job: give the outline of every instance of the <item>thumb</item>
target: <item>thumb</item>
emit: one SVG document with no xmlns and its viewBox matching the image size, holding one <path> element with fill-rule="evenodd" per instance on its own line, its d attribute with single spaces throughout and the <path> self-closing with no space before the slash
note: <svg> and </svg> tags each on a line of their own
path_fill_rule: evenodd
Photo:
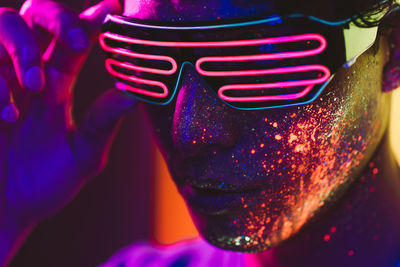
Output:
<svg viewBox="0 0 400 267">
<path fill-rule="evenodd" d="M 89 8 L 82 12 L 79 16 L 84 23 L 91 39 L 93 40 L 97 38 L 97 37 L 100 32 L 100 27 L 108 14 L 117 14 L 121 13 L 122 9 L 121 5 L 119 0 L 105 0 Z"/>
<path fill-rule="evenodd" d="M 74 151 L 78 163 L 83 175 L 87 177 L 93 176 L 102 170 L 106 163 L 109 150 L 111 143 L 120 123 L 121 119 L 128 113 L 132 111 L 136 108 L 138 101 L 132 97 L 116 89 L 111 89 L 98 98 L 91 106 L 86 114 L 84 119 L 78 129 L 72 136 L 71 145 Z"/>
</svg>

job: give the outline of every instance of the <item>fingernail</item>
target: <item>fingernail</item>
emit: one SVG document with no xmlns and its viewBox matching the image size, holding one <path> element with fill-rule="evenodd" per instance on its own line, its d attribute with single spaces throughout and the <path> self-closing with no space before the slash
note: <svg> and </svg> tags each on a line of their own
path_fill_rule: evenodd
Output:
<svg viewBox="0 0 400 267">
<path fill-rule="evenodd" d="M 32 90 L 37 91 L 41 90 L 43 88 L 44 84 L 44 74 L 43 72 L 39 66 L 35 66 L 30 68 L 25 72 L 24 78 L 24 82 L 27 87 Z"/>
<path fill-rule="evenodd" d="M 77 52 L 84 52 L 89 46 L 89 40 L 85 32 L 80 28 L 74 28 L 69 31 L 67 37 L 68 35 L 68 41 L 71 48 Z"/>
<path fill-rule="evenodd" d="M 13 122 L 17 121 L 17 120 L 19 116 L 19 111 L 15 105 L 14 103 L 10 103 L 4 107 L 1 113 L 1 116 L 4 121 L 9 122 Z"/>
</svg>

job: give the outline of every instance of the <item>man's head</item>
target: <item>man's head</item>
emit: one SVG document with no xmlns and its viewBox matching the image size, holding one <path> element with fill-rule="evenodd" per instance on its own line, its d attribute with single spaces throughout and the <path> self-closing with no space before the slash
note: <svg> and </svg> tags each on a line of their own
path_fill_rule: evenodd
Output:
<svg viewBox="0 0 400 267">
<path fill-rule="evenodd" d="M 396 82 L 395 71 L 385 71 L 386 67 L 397 64 L 396 51 L 390 45 L 390 38 L 397 40 L 394 32 L 391 37 L 383 36 L 349 68 L 341 68 L 316 101 L 307 105 L 266 110 L 248 111 L 237 110 L 223 103 L 194 68 L 188 65 L 184 67 L 176 97 L 168 106 L 143 104 L 161 149 L 180 192 L 188 204 L 195 222 L 200 232 L 209 242 L 223 248 L 244 251 L 260 251 L 276 245 L 289 238 L 325 208 L 334 203 L 357 177 L 372 155 L 383 136 L 387 123 L 390 95 L 382 92 L 382 84 L 392 84 Z M 284 5 L 279 1 L 202 1 L 198 3 L 187 1 L 126 0 L 124 15 L 136 18 L 164 21 L 196 21 L 219 20 L 285 13 L 303 13 L 332 20 L 345 18 L 363 10 L 374 1 L 346 1 L 348 8 L 343 10 L 344 1 L 308 1 L 299 5 L 299 1 L 289 1 Z"/>
</svg>

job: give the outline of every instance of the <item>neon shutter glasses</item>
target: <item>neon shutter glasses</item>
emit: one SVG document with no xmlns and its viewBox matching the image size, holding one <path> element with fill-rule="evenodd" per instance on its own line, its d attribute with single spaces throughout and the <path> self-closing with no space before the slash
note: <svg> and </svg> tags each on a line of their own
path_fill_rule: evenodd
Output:
<svg viewBox="0 0 400 267">
<path fill-rule="evenodd" d="M 200 23 L 190 25 L 181 23 L 154 24 L 147 21 L 112 15 L 107 16 L 99 39 L 101 47 L 107 52 L 106 68 L 118 81 L 118 88 L 146 102 L 164 105 L 172 101 L 179 87 L 181 78 L 185 68 L 193 68 L 205 79 L 221 100 L 234 108 L 252 110 L 302 105 L 314 101 L 333 77 L 335 72 L 342 66 L 348 67 L 375 42 L 378 27 L 368 28 L 359 28 L 347 20 L 336 22 L 329 22 L 313 17 L 296 14 L 283 17 L 272 16 L 263 20 L 234 22 L 226 24 L 209 25 Z"/>
</svg>

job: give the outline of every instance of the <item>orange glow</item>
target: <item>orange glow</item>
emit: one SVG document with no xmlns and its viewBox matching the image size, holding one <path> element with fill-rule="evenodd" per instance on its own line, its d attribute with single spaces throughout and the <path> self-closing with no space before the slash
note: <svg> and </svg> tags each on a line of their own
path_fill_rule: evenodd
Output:
<svg viewBox="0 0 400 267">
<path fill-rule="evenodd" d="M 154 196 L 154 204 L 155 204 L 153 228 L 153 236 L 158 243 L 165 244 L 170 244 L 183 239 L 193 238 L 198 236 L 197 231 L 191 220 L 189 213 L 183 200 L 179 194 L 171 178 L 166 165 L 159 150 L 157 150 L 155 161 L 156 171 L 155 169 Z"/>
<path fill-rule="evenodd" d="M 390 132 L 391 142 L 394 149 L 394 152 L 397 157 L 398 162 L 400 165 L 400 137 L 399 139 L 400 133 L 400 123 L 398 117 L 399 119 L 400 113 L 400 88 L 394 91 L 393 96 L 393 98 L 391 116 L 391 127 Z"/>
</svg>

